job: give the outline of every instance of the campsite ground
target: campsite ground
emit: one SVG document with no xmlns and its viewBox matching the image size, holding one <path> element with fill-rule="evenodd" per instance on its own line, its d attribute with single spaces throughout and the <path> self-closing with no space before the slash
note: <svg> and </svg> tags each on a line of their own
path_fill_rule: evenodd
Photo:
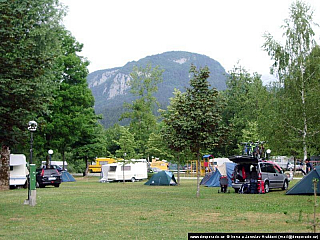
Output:
<svg viewBox="0 0 320 240">
<path fill-rule="evenodd" d="M 65 239 L 187 239 L 187 234 L 191 232 L 223 232 L 227 233 L 244 232 L 252 233 L 293 232 L 311 232 L 310 224 L 313 214 L 313 196 L 285 195 L 285 191 L 273 191 L 267 194 L 235 194 L 233 190 L 229 188 L 231 192 L 226 194 L 218 193 L 218 188 L 211 188 L 201 187 L 201 195 L 199 199 L 196 198 L 196 179 L 182 179 L 181 186 L 144 186 L 144 182 L 108 183 L 98 183 L 98 177 L 77 177 L 75 182 L 62 183 L 60 188 L 48 187 L 41 189 L 37 189 L 37 205 L 33 207 L 22 205 L 27 195 L 27 190 L 20 189 L 1 192 L 0 199 L 0 217 L 1 221 L 0 234 L 0 239 L 54 239 L 58 238 Z M 297 181 L 294 180 L 290 187 Z M 316 217 L 320 217 L 319 212 Z"/>
</svg>

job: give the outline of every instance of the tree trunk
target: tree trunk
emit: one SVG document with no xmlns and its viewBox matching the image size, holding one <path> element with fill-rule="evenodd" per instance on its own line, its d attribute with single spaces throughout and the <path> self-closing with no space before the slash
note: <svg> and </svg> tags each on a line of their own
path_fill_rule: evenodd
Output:
<svg viewBox="0 0 320 240">
<path fill-rule="evenodd" d="M 197 155 L 197 167 L 198 165 L 197 170 L 197 195 L 196 195 L 198 199 L 200 196 L 200 167 L 201 169 L 200 162 L 200 154 L 198 150 Z"/>
<path fill-rule="evenodd" d="M 303 68 L 301 67 L 300 66 L 301 72 L 301 94 L 302 108 L 303 114 L 302 112 L 303 118 L 303 124 L 304 122 L 303 131 L 303 147 L 304 159 L 302 160 L 306 160 L 308 156 L 307 153 L 307 143 L 306 141 L 308 128 L 307 125 L 307 120 L 306 107 L 305 92 L 305 88 L 303 72 Z"/>
<path fill-rule="evenodd" d="M 89 166 L 88 157 L 85 157 L 85 161 L 86 167 L 84 174 L 84 176 L 88 176 L 89 168 Z"/>
<path fill-rule="evenodd" d="M 47 155 L 46 158 L 46 168 L 52 167 L 51 166 L 50 157 Z"/>
<path fill-rule="evenodd" d="M 10 151 L 8 146 L 3 145 L 1 149 L 1 153 L 0 172 L 0 190 L 9 190 L 10 188 Z"/>
</svg>

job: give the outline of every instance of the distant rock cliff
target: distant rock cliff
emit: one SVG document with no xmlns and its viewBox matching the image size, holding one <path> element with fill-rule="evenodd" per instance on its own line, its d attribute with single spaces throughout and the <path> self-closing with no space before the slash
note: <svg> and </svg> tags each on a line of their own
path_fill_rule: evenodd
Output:
<svg viewBox="0 0 320 240">
<path fill-rule="evenodd" d="M 130 93 L 128 83 L 130 80 L 130 73 L 132 72 L 133 66 L 145 66 L 150 63 L 152 67 L 158 66 L 164 70 L 163 77 L 163 82 L 158 85 L 158 91 L 155 95 L 160 104 L 161 108 L 165 108 L 169 103 L 169 98 L 173 96 L 174 87 L 183 92 L 188 85 L 189 87 L 189 72 L 191 64 L 193 64 L 198 67 L 208 66 L 210 70 L 210 75 L 209 82 L 211 86 L 223 91 L 226 87 L 226 72 L 220 63 L 204 55 L 193 53 L 177 51 L 174 51 L 146 57 L 136 62 L 128 62 L 125 66 L 117 68 L 96 71 L 89 74 L 87 79 L 89 87 L 92 91 L 95 98 L 95 105 L 96 113 L 103 115 L 102 123 L 105 127 L 109 127 L 116 123 L 123 112 L 123 102 L 131 102 L 134 98 Z"/>
</svg>

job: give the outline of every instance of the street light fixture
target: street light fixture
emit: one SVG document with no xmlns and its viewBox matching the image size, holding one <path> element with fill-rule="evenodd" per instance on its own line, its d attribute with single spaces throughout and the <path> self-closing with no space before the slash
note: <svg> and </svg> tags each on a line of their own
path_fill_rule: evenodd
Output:
<svg viewBox="0 0 320 240">
<path fill-rule="evenodd" d="M 50 168 L 51 166 L 51 159 L 53 152 L 53 150 L 52 149 L 48 150 L 50 164 Z"/>
<path fill-rule="evenodd" d="M 28 126 L 28 130 L 29 130 L 31 134 L 30 145 L 30 159 L 29 164 L 32 164 L 32 157 L 33 153 L 32 155 L 33 151 L 32 147 L 33 145 L 33 131 L 34 133 L 37 129 L 37 123 L 34 121 L 29 121 Z"/>
</svg>

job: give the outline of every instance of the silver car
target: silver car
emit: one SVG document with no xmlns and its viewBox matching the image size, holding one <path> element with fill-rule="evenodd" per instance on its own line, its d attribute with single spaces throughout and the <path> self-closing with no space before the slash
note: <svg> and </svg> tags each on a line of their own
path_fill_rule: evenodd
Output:
<svg viewBox="0 0 320 240">
<path fill-rule="evenodd" d="M 281 188 L 282 190 L 286 190 L 289 184 L 289 180 L 286 174 L 283 173 L 282 169 L 273 162 L 258 160 L 256 158 L 249 156 L 234 156 L 229 159 L 237 164 L 234 170 L 232 177 L 232 186 L 235 190 L 235 192 L 239 192 L 240 188 L 245 184 L 250 185 L 250 181 L 254 178 L 259 182 L 264 181 L 264 189 L 266 194 L 272 189 Z"/>
</svg>

